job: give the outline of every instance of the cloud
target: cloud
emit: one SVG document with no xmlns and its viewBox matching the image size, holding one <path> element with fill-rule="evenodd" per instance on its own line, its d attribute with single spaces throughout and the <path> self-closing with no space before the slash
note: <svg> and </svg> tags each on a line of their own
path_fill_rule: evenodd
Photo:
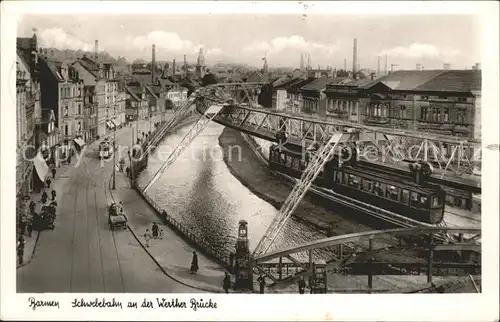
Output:
<svg viewBox="0 0 500 322">
<path fill-rule="evenodd" d="M 255 42 L 244 48 L 244 51 L 249 52 L 267 52 L 269 55 L 278 54 L 288 49 L 294 49 L 300 51 L 314 52 L 318 52 L 322 54 L 331 55 L 338 50 L 338 44 L 324 44 L 315 42 L 311 42 L 307 41 L 301 36 L 294 35 L 289 37 L 277 37 L 269 41 L 263 41 Z"/>
<path fill-rule="evenodd" d="M 395 47 L 391 49 L 382 51 L 377 55 L 383 56 L 385 55 L 393 57 L 418 58 L 424 57 L 429 58 L 437 58 L 443 56 L 454 56 L 459 54 L 460 52 L 456 50 L 450 49 L 441 49 L 436 46 L 432 44 L 413 43 L 406 47 L 401 46 Z"/>
<path fill-rule="evenodd" d="M 190 53 L 197 54 L 200 48 L 205 47 L 202 45 L 193 43 L 192 41 L 181 38 L 177 33 L 155 30 L 144 36 L 130 37 L 126 37 L 126 43 L 132 47 L 141 50 L 149 50 L 154 43 L 157 49 L 162 50 L 166 50 L 167 52 Z M 222 50 L 219 48 L 209 48 L 203 50 L 209 55 L 214 55 L 221 54 Z"/>
<path fill-rule="evenodd" d="M 65 49 L 78 50 L 78 49 L 86 51 L 92 49 L 91 45 L 75 36 L 67 33 L 63 30 L 58 28 L 50 28 L 48 29 L 42 29 L 37 31 L 37 36 L 41 47 L 45 47 L 46 48 L 51 47 L 59 49 Z"/>
</svg>

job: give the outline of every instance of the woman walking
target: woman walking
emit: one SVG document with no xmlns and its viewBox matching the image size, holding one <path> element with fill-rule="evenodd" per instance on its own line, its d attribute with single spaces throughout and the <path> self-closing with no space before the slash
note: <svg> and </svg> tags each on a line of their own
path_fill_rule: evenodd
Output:
<svg viewBox="0 0 500 322">
<path fill-rule="evenodd" d="M 195 251 L 193 251 L 193 255 L 191 265 L 191 269 L 190 267 L 191 274 L 196 274 L 198 269 L 199 269 L 198 264 L 198 260 L 197 255 Z"/>
</svg>

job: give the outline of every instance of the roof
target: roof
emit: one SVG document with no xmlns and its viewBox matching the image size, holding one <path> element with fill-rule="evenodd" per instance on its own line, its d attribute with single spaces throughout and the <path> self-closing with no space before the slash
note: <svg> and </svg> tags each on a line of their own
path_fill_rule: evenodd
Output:
<svg viewBox="0 0 500 322">
<path fill-rule="evenodd" d="M 30 38 L 19 37 L 17 38 L 16 39 L 16 43 L 17 51 L 20 56 L 27 65 L 31 68 L 30 63 L 32 60 L 31 52 L 37 49 L 33 47 L 33 38 L 29 37 Z"/>
<path fill-rule="evenodd" d="M 160 86 L 164 87 L 171 86 L 172 86 L 176 83 L 171 82 L 169 79 L 165 78 L 159 78 L 158 80 L 160 84 Z"/>
<path fill-rule="evenodd" d="M 293 79 L 289 79 L 289 80 L 274 87 L 276 89 L 287 89 L 294 84 L 295 84 L 302 81 L 304 79 L 300 78 L 291 78 Z"/>
<path fill-rule="evenodd" d="M 126 92 L 135 100 L 139 102 L 140 101 L 142 100 L 136 95 L 135 87 L 134 89 L 134 87 L 130 87 L 126 86 L 125 89 Z"/>
<path fill-rule="evenodd" d="M 93 60 L 87 57 L 88 56 L 84 56 L 81 58 L 77 59 L 77 62 L 79 62 L 85 70 L 86 70 L 96 78 L 99 78 L 99 64 Z"/>
<path fill-rule="evenodd" d="M 306 78 L 308 79 L 304 79 L 289 86 L 289 87 L 287 90 L 287 92 L 292 93 L 296 93 L 304 86 L 316 80 L 316 78 Z"/>
<path fill-rule="evenodd" d="M 64 81 L 63 77 L 62 76 L 59 72 L 60 68 L 62 64 L 61 62 L 53 60 L 46 58 L 41 58 L 40 61 L 45 63 L 48 69 L 54 77 L 58 82 Z"/>
<path fill-rule="evenodd" d="M 289 83 L 293 78 L 291 78 L 287 76 L 282 76 L 273 80 L 272 83 L 273 87 L 276 88 L 282 85 Z"/>
<path fill-rule="evenodd" d="M 138 82 L 143 85 L 153 85 L 152 75 L 150 71 L 148 74 L 133 74 L 132 77 L 134 79 Z"/>
<path fill-rule="evenodd" d="M 415 90 L 424 91 L 434 91 L 457 92 L 472 92 L 481 91 L 481 70 L 447 70 L 427 82 L 416 87 Z"/>
<path fill-rule="evenodd" d="M 144 86 L 147 92 L 149 92 L 154 98 L 158 99 L 158 97 L 155 93 L 153 89 L 149 86 Z"/>
<path fill-rule="evenodd" d="M 372 84 L 370 83 L 361 87 L 367 89 L 376 84 L 381 83 L 393 90 L 412 90 L 434 78 L 445 71 L 441 70 L 427 70 L 421 71 L 411 70 L 407 71 L 404 70 L 391 73 L 379 79 Z"/>
<path fill-rule="evenodd" d="M 332 82 L 332 79 L 325 76 L 321 76 L 321 77 L 316 79 L 300 88 L 301 92 L 302 90 L 315 91 L 320 91 L 324 89 L 328 83 Z"/>
</svg>

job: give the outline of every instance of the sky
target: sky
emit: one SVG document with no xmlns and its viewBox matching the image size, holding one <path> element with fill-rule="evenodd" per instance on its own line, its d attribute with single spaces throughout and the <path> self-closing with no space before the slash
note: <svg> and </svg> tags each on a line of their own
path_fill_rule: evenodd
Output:
<svg viewBox="0 0 500 322">
<path fill-rule="evenodd" d="M 156 44 L 156 60 L 182 60 L 185 53 L 189 62 L 195 62 L 200 47 L 204 48 L 207 65 L 219 62 L 243 63 L 258 67 L 262 65 L 262 58 L 266 57 L 270 67 L 299 67 L 301 53 L 310 55 L 313 68 L 330 66 L 342 69 L 346 58 L 348 70 L 352 68 L 353 54 L 353 39 L 357 38 L 358 62 L 362 68 L 377 69 L 377 57 L 381 56 L 381 70 L 384 70 L 384 58 L 387 54 L 388 65 L 397 64 L 394 69 L 414 69 L 419 62 L 426 69 L 440 69 L 446 62 L 456 69 L 469 68 L 481 59 L 481 25 L 476 17 L 469 15 L 332 15 L 215 14 L 195 15 L 101 15 L 97 14 L 77 15 L 22 15 L 18 24 L 18 36 L 31 36 L 33 27 L 37 29 L 41 47 L 55 47 L 61 49 L 72 49 L 93 50 L 95 38 L 99 40 L 99 50 L 105 50 L 115 56 L 123 56 L 130 60 L 140 58 L 151 61 L 151 45 Z"/>
</svg>

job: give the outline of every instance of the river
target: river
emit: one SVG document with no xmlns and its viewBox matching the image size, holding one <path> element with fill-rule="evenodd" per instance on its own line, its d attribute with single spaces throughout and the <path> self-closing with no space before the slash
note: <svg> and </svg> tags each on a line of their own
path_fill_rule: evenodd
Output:
<svg viewBox="0 0 500 322">
<path fill-rule="evenodd" d="M 176 219 L 198 236 L 206 240 L 218 251 L 228 252 L 234 249 L 239 219 L 247 220 L 249 229 L 250 250 L 254 249 L 257 243 L 278 212 L 272 205 L 257 197 L 233 176 L 227 167 L 223 159 L 223 151 L 219 144 L 218 139 L 222 132 L 224 127 L 216 123 L 210 123 L 205 129 L 161 176 L 148 192 L 152 199 Z M 167 157 L 177 146 L 192 125 L 188 125 L 178 129 L 163 139 L 149 160 L 148 166 L 141 174 L 139 181 L 140 186 L 145 186 Z M 290 219 L 271 249 L 281 248 L 326 237 L 325 235 L 302 223 Z M 322 257 L 319 253 L 313 257 Z"/>
</svg>

